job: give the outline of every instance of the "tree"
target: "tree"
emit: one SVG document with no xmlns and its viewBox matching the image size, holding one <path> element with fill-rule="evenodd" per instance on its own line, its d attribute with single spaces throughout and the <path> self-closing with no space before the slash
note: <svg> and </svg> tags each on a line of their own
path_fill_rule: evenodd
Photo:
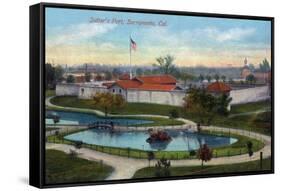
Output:
<svg viewBox="0 0 281 191">
<path fill-rule="evenodd" d="M 137 76 L 140 76 L 144 74 L 144 72 L 142 68 L 137 68 L 136 71 Z"/>
<path fill-rule="evenodd" d="M 189 80 L 193 80 L 194 78 L 194 76 L 190 74 L 186 73 L 182 73 L 181 72 L 180 77 L 184 82 L 184 86 L 186 87 L 188 79 Z"/>
<path fill-rule="evenodd" d="M 228 107 L 230 103 L 232 100 L 232 98 L 227 94 L 222 94 L 222 95 L 217 97 L 216 100 L 216 104 L 217 102 L 216 107 L 217 107 L 216 112 L 221 115 L 226 116 L 230 113 L 229 112 Z"/>
<path fill-rule="evenodd" d="M 210 123 L 213 117 L 215 112 L 214 111 L 216 104 L 216 100 L 214 96 L 210 94 L 207 93 L 205 89 L 193 88 L 192 88 L 187 96 L 183 98 L 184 102 L 184 108 L 188 111 L 195 113 L 199 116 L 200 121 L 203 122 L 203 121 L 206 117 L 209 123 Z"/>
<path fill-rule="evenodd" d="M 204 81 L 204 77 L 201 73 L 198 78 L 201 83 Z"/>
<path fill-rule="evenodd" d="M 215 73 L 214 78 L 216 81 L 217 83 L 219 81 L 220 77 L 217 73 L 216 75 Z"/>
<path fill-rule="evenodd" d="M 154 65 L 158 67 L 161 73 L 166 74 L 172 74 L 176 69 L 174 63 L 173 65 L 174 57 L 170 55 L 168 55 L 164 57 L 160 57 L 156 58 L 157 63 L 155 64 Z"/>
<path fill-rule="evenodd" d="M 68 83 L 74 83 L 75 81 L 75 79 L 73 75 L 68 75 L 66 81 Z"/>
<path fill-rule="evenodd" d="M 248 74 L 250 75 L 246 76 L 246 81 L 250 83 L 250 84 L 254 84 L 256 80 L 255 76 L 252 74 Z"/>
<path fill-rule="evenodd" d="M 259 69 L 261 72 L 266 72 L 270 71 L 270 67 L 271 68 L 269 63 L 267 59 L 265 58 L 262 62 L 261 64 L 260 62 Z"/>
<path fill-rule="evenodd" d="M 109 107 L 110 108 L 115 107 L 121 108 L 120 107 L 124 106 L 125 102 L 124 98 L 121 95 L 117 95 L 109 93 L 110 92 L 102 93 L 98 92 L 98 94 L 97 92 L 93 98 L 93 104 L 96 106 L 98 106 L 104 109 L 105 116 L 107 116 Z"/>
<path fill-rule="evenodd" d="M 212 78 L 210 75 L 207 75 L 206 78 L 209 83 L 211 82 Z"/>
<path fill-rule="evenodd" d="M 200 145 L 200 147 L 197 153 L 198 155 L 198 159 L 202 160 L 201 161 L 201 165 L 203 168 L 203 163 L 211 160 L 212 158 L 212 149 L 207 146 L 209 145 L 205 144 L 202 144 L 204 145 Z"/>
<path fill-rule="evenodd" d="M 105 78 L 104 76 L 105 80 L 109 80 L 108 81 L 112 80 L 113 76 L 111 72 L 107 71 L 105 73 Z"/>
<path fill-rule="evenodd" d="M 61 82 L 63 79 L 64 70 L 61 65 L 57 65 L 55 68 L 55 81 L 57 82 Z"/>
<path fill-rule="evenodd" d="M 52 87 L 55 81 L 55 69 L 50 63 L 46 63 L 45 68 L 45 81 L 46 87 Z"/>
<path fill-rule="evenodd" d="M 148 151 L 147 154 L 149 165 L 150 168 L 150 161 L 154 159 L 155 159 L 155 155 L 154 152 L 150 151 Z"/>
<path fill-rule="evenodd" d="M 226 76 L 224 75 L 222 75 L 221 78 L 224 83 L 226 82 Z"/>
<path fill-rule="evenodd" d="M 90 82 L 92 78 L 92 76 L 90 72 L 86 72 L 85 75 L 85 80 L 86 82 Z"/>
</svg>

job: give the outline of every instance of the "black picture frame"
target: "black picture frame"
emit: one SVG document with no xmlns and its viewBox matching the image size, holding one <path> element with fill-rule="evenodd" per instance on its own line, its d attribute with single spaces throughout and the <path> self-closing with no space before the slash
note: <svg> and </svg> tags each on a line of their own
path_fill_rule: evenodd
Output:
<svg viewBox="0 0 281 191">
<path fill-rule="evenodd" d="M 30 86 L 30 138 L 29 167 L 30 171 L 29 176 L 30 185 L 40 188 L 47 188 L 73 186 L 95 185 L 104 184 L 143 182 L 160 181 L 184 179 L 205 178 L 217 177 L 238 176 L 246 175 L 269 174 L 274 173 L 274 18 L 272 17 L 224 14 L 188 12 L 164 10 L 142 9 L 98 6 L 65 4 L 49 3 L 40 3 L 35 5 L 30 6 Z M 189 16 L 208 17 L 221 18 L 242 19 L 268 21 L 271 21 L 271 72 L 272 76 L 271 85 L 271 92 L 272 100 L 271 104 L 272 110 L 271 114 L 272 119 L 271 144 L 271 154 L 272 152 L 271 163 L 272 167 L 271 170 L 267 170 L 251 172 L 231 173 L 200 175 L 178 176 L 158 178 L 129 179 L 123 180 L 112 180 L 92 182 L 88 182 L 52 184 L 46 184 L 44 179 L 45 175 L 45 95 L 44 91 L 45 89 L 45 70 L 44 66 L 45 60 L 45 8 L 49 8 L 47 7 L 73 9 L 96 10 L 122 12 L 145 13 L 170 15 Z"/>
</svg>

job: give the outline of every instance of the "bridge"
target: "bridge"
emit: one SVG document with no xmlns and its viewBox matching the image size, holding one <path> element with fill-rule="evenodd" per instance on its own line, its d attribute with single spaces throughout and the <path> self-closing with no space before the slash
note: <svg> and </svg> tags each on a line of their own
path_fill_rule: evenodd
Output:
<svg viewBox="0 0 281 191">
<path fill-rule="evenodd" d="M 89 130 L 90 129 L 99 129 L 112 130 L 110 131 L 114 130 L 114 123 L 111 121 L 98 121 L 90 123 L 88 125 Z"/>
</svg>

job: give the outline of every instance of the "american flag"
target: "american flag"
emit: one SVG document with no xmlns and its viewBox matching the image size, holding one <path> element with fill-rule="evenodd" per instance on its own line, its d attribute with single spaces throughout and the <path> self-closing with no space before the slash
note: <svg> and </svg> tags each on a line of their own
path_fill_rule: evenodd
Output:
<svg viewBox="0 0 281 191">
<path fill-rule="evenodd" d="M 133 40 L 131 39 L 133 38 L 130 38 L 130 42 L 131 48 L 132 49 L 135 51 L 136 51 L 137 45 L 135 41 Z"/>
</svg>

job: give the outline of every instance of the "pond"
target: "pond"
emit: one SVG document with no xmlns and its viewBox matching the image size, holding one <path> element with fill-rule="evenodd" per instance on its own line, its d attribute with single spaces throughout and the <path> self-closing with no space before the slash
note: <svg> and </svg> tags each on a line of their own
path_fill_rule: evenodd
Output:
<svg viewBox="0 0 281 191">
<path fill-rule="evenodd" d="M 51 119 L 51 116 L 59 116 L 59 122 L 56 124 L 71 125 L 87 125 L 91 123 L 100 122 L 112 122 L 116 125 L 120 125 L 124 126 L 131 125 L 136 125 L 153 123 L 153 121 L 138 119 L 127 118 L 123 118 L 113 117 L 115 118 L 110 117 L 104 118 L 105 117 L 100 117 L 94 114 L 81 113 L 77 112 L 61 111 L 55 111 L 47 110 L 46 113 L 46 124 L 54 124 L 53 119 Z"/>
<path fill-rule="evenodd" d="M 65 136 L 64 138 L 68 140 L 77 141 L 81 141 L 85 143 L 98 145 L 105 146 L 114 147 L 129 148 L 134 149 L 155 151 L 159 150 L 168 151 L 184 151 L 197 150 L 201 144 L 205 143 L 209 146 L 213 148 L 222 146 L 226 146 L 237 142 L 237 139 L 229 137 L 204 134 L 194 133 L 188 131 L 178 130 L 167 130 L 167 132 L 173 139 L 169 142 L 161 142 L 150 144 L 145 141 L 149 136 L 148 132 L 141 131 L 129 132 L 111 132 L 103 130 L 97 130 L 91 129 Z"/>
</svg>

